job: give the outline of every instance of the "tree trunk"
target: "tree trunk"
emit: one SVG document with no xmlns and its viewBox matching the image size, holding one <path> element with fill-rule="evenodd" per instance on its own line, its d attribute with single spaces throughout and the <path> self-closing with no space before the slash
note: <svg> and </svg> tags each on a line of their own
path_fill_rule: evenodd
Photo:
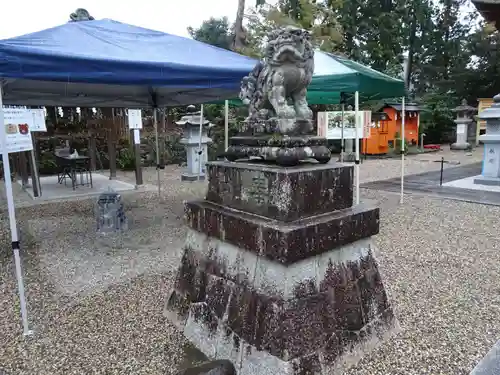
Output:
<svg viewBox="0 0 500 375">
<path fill-rule="evenodd" d="M 244 46 L 245 32 L 243 28 L 243 22 L 245 6 L 245 0 L 238 0 L 238 6 L 236 18 L 235 23 L 235 33 L 233 42 L 232 46 L 232 50 L 236 51 L 242 49 Z"/>
</svg>

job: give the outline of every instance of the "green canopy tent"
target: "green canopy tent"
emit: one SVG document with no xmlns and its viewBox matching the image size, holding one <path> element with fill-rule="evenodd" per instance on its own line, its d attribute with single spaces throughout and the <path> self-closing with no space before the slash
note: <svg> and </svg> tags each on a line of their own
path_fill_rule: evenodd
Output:
<svg viewBox="0 0 500 375">
<path fill-rule="evenodd" d="M 380 99 L 397 97 L 401 97 L 405 95 L 405 88 L 404 81 L 389 76 L 361 64 L 340 56 L 320 51 L 316 51 L 314 57 L 315 69 L 311 83 L 308 88 L 307 100 L 309 104 L 339 104 L 341 93 L 349 94 L 353 94 L 357 91 L 362 98 L 371 99 Z M 228 101 L 230 106 L 238 106 L 243 105 L 239 99 L 233 99 Z M 220 101 L 216 103 L 224 103 Z"/>
<path fill-rule="evenodd" d="M 321 51 L 315 51 L 315 69 L 312 81 L 308 88 L 308 102 L 311 104 L 331 104 L 340 103 L 340 93 L 352 93 L 359 92 L 360 96 L 372 99 L 380 99 L 392 97 L 400 97 L 405 95 L 405 88 L 404 81 L 399 79 L 394 78 L 363 65 L 343 57 Z"/>
</svg>

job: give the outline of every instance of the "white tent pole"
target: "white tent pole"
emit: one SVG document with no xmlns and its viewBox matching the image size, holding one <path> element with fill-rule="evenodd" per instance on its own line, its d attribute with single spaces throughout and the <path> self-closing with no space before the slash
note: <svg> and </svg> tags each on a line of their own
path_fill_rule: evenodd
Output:
<svg viewBox="0 0 500 375">
<path fill-rule="evenodd" d="M 359 93 L 357 90 L 355 93 L 355 178 L 356 200 L 356 204 L 359 204 L 360 200 L 360 175 L 359 177 L 360 171 L 360 166 L 359 168 L 360 161 L 359 138 L 358 125 L 359 127 Z"/>
<path fill-rule="evenodd" d="M 228 117 L 229 113 L 229 104 L 228 100 L 225 100 L 225 120 L 224 137 L 225 141 L 224 145 L 225 147 L 224 151 L 226 151 L 228 149 L 228 145 L 229 127 L 229 121 Z"/>
<path fill-rule="evenodd" d="M 2 82 L 0 82 L 0 147 L 2 151 L 2 157 L 6 195 L 7 201 L 12 244 L 12 247 L 14 255 L 16 274 L 19 296 L 21 313 L 23 328 L 23 333 L 25 336 L 29 336 L 33 333 L 29 328 L 29 327 L 23 277 L 21 265 L 20 250 L 14 204 L 12 185 L 11 174 L 9 160 L 9 156 L 7 148 L 7 143 L 4 118 L 2 96 Z"/>
<path fill-rule="evenodd" d="M 153 119 L 155 131 L 156 154 L 156 161 L 157 177 L 158 197 L 162 196 L 161 195 L 161 191 L 160 174 L 160 159 L 159 142 L 158 127 L 157 108 L 153 106 Z"/>
<path fill-rule="evenodd" d="M 202 146 L 201 148 L 202 142 L 202 131 L 203 127 L 204 107 L 202 103 L 201 105 L 200 116 L 199 133 L 199 137 L 198 158 L 198 180 L 199 182 L 201 178 L 202 168 L 202 160 L 201 162 L 202 156 Z"/>
<path fill-rule="evenodd" d="M 341 105 L 341 154 L 340 161 L 343 162 L 344 160 L 345 145 L 344 142 L 344 117 L 345 105 L 343 102 Z"/>
<path fill-rule="evenodd" d="M 404 200 L 404 177 L 405 171 L 404 167 L 405 157 L 405 119 L 406 115 L 405 110 L 405 97 L 403 97 L 402 100 L 402 111 L 401 140 L 401 148 L 400 146 L 401 152 L 401 187 L 400 204 L 403 204 Z"/>
</svg>

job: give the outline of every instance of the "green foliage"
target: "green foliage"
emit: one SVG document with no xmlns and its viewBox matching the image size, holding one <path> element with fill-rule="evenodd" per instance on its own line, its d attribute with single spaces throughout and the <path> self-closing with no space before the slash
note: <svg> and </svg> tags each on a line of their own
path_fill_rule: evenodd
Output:
<svg viewBox="0 0 500 375">
<path fill-rule="evenodd" d="M 193 39 L 225 49 L 230 49 L 232 40 L 234 36 L 231 31 L 231 27 L 227 18 L 228 17 L 216 18 L 211 17 L 211 18 L 203 22 L 200 27 L 195 29 L 191 27 L 188 27 L 188 31 Z"/>
<path fill-rule="evenodd" d="M 422 109 L 420 125 L 422 130 L 426 134 L 425 139 L 425 143 L 442 143 L 447 141 L 447 134 L 454 128 L 454 117 L 452 109 L 458 105 L 459 100 L 458 100 L 446 95 L 442 95 L 438 90 L 427 93 L 422 99 L 424 105 Z"/>
<path fill-rule="evenodd" d="M 171 164 L 180 164 L 186 161 L 186 151 L 184 146 L 180 142 L 182 135 L 178 134 L 173 134 L 169 135 L 161 135 L 158 140 L 160 152 L 160 164 L 166 165 Z M 153 134 L 146 137 L 145 142 L 150 150 L 149 159 L 147 162 L 152 165 L 156 165 L 156 146 L 155 135 Z"/>
<path fill-rule="evenodd" d="M 396 133 L 394 141 L 393 150 L 396 154 L 400 154 L 403 145 L 404 143 L 404 150 L 405 155 L 409 154 L 408 153 L 409 148 L 410 144 L 405 140 L 403 144 L 403 142 L 403 141 L 400 136 L 399 133 Z"/>
<path fill-rule="evenodd" d="M 478 22 L 479 16 L 464 0 L 351 0 L 279 0 L 267 3 L 263 0 L 256 0 L 244 14 L 244 22 L 245 44 L 238 52 L 258 58 L 270 30 L 283 25 L 294 25 L 312 31 L 316 46 L 324 50 L 339 53 L 392 76 L 403 76 L 404 55 L 408 56 L 407 73 L 411 99 L 417 101 L 422 109 L 420 131 L 426 132 L 426 142 L 446 142 L 448 133 L 454 128 L 452 109 L 464 98 L 471 105 L 476 105 L 478 98 L 495 96 L 500 90 L 500 34 L 489 25 Z M 192 32 L 194 38 L 216 45 L 228 45 L 227 41 L 233 38 L 233 27 L 226 22 L 210 19 L 203 24 L 199 33 Z M 223 118 L 221 108 L 213 109 L 211 116 L 218 125 L 214 132 L 223 127 L 218 119 Z M 231 124 L 237 124 L 236 117 L 245 114 L 241 112 L 231 111 Z M 374 108 L 384 103 L 363 103 L 364 108 Z M 245 2 L 239 0 L 240 9 Z M 207 115 L 212 110 L 207 107 Z"/>
<path fill-rule="evenodd" d="M 136 165 L 135 160 L 135 155 L 133 151 L 129 148 L 121 148 L 118 154 L 116 162 L 119 169 L 124 170 L 134 170 Z"/>
<path fill-rule="evenodd" d="M 39 156 L 38 162 L 39 172 L 42 174 L 50 173 L 56 170 L 57 168 L 57 164 L 54 153 L 51 151 L 45 151 L 47 152 L 42 152 Z"/>
</svg>

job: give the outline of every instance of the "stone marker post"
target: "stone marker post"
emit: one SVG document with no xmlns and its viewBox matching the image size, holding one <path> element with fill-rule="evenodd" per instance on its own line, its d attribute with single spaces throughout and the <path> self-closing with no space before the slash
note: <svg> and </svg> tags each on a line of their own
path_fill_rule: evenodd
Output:
<svg viewBox="0 0 500 375">
<path fill-rule="evenodd" d="M 286 27 L 271 36 L 268 50 L 276 64 L 269 67 L 272 74 L 282 75 L 285 81 L 306 78 L 299 82 L 290 82 L 278 88 L 258 86 L 268 81 L 259 78 L 254 81 L 259 99 L 250 103 L 262 104 L 262 92 L 271 97 L 268 108 L 285 106 L 286 111 L 270 113 L 277 118 L 259 120 L 254 134 L 232 138 L 226 155 L 239 161 L 220 161 L 207 163 L 208 189 L 205 199 L 186 203 L 187 237 L 175 280 L 168 297 L 166 314 L 195 346 L 211 359 L 228 359 L 234 364 L 238 375 L 336 374 L 390 335 L 397 326 L 378 268 L 372 237 L 379 232 L 379 208 L 368 203 L 353 206 L 353 165 L 327 164 L 331 156 L 326 146 L 326 139 L 320 139 L 305 132 L 310 126 L 305 99 L 306 90 L 301 85 L 309 81 L 314 70 L 307 68 L 314 54 L 306 31 Z M 295 108 L 289 107 L 287 98 L 275 96 L 287 94 L 288 88 L 298 88 L 300 95 L 291 98 L 299 101 Z M 276 122 L 285 133 L 264 132 Z M 296 67 L 288 61 L 302 54 L 304 58 Z M 287 111 L 294 111 L 297 121 L 279 117 L 291 115 Z M 295 52 L 299 40 L 306 45 Z M 240 161 L 244 156 L 252 156 L 251 160 Z M 254 71 L 269 72 L 257 66 Z M 254 162 L 257 157 L 267 162 Z M 291 68 L 294 74 L 284 74 Z M 273 38 L 279 41 L 275 47 Z"/>
<path fill-rule="evenodd" d="M 475 108 L 467 105 L 465 98 L 459 106 L 452 110 L 457 114 L 457 118 L 454 121 L 456 125 L 456 142 L 449 147 L 453 150 L 466 150 L 471 148 L 470 144 L 468 142 L 468 128 L 471 123 L 472 125 L 473 119 L 472 117 L 477 108 Z"/>
<path fill-rule="evenodd" d="M 479 119 L 486 121 L 486 133 L 478 138 L 484 143 L 484 151 L 482 175 L 474 180 L 474 183 L 486 185 L 500 185 L 500 94 L 498 94 L 493 98 L 494 102 L 492 106 L 482 111 L 479 116 Z"/>
</svg>

